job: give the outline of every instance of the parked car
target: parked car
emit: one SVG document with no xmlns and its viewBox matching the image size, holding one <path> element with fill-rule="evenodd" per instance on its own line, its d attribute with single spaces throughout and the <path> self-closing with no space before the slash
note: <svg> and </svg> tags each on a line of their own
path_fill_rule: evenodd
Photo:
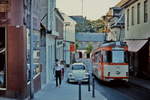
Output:
<svg viewBox="0 0 150 100">
<path fill-rule="evenodd" d="M 80 81 L 84 82 L 88 82 L 89 73 L 86 65 L 82 63 L 75 63 L 73 64 L 72 64 L 69 70 L 68 75 L 67 81 L 70 82 L 76 82 Z"/>
</svg>

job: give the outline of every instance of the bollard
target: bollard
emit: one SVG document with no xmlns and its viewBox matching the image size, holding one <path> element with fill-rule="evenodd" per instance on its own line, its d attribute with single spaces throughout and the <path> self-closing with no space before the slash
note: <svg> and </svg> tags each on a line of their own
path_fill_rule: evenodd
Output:
<svg viewBox="0 0 150 100">
<path fill-rule="evenodd" d="M 78 81 L 79 87 L 79 100 L 81 100 L 81 81 Z"/>
<path fill-rule="evenodd" d="M 90 93 L 90 73 L 88 76 L 88 90 Z"/>
<path fill-rule="evenodd" d="M 93 76 L 92 84 L 93 82 L 92 87 L 93 87 L 92 92 L 92 97 L 95 98 L 95 80 Z"/>
</svg>

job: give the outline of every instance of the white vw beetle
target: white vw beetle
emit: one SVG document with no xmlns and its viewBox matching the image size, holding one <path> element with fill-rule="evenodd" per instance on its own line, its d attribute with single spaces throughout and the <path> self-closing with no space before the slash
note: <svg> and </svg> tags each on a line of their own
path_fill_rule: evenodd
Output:
<svg viewBox="0 0 150 100">
<path fill-rule="evenodd" d="M 72 64 L 70 68 L 68 73 L 68 77 L 67 81 L 70 82 L 78 82 L 79 80 L 83 82 L 88 82 L 88 79 L 89 75 L 88 70 L 85 64 L 81 63 L 76 63 Z"/>
</svg>

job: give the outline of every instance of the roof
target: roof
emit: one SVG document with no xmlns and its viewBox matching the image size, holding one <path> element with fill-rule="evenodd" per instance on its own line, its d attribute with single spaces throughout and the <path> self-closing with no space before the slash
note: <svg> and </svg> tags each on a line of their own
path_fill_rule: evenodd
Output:
<svg viewBox="0 0 150 100">
<path fill-rule="evenodd" d="M 127 1 L 124 5 L 123 4 L 124 8 L 126 8 L 131 5 L 137 1 L 139 0 L 128 0 L 128 3 Z"/>
<path fill-rule="evenodd" d="M 128 50 L 131 52 L 137 52 L 149 41 L 147 40 L 126 40 L 128 46 Z"/>
<path fill-rule="evenodd" d="M 126 42 L 116 41 L 118 42 L 114 41 L 108 41 L 104 42 L 104 43 L 100 45 L 100 47 L 104 47 L 111 46 L 111 47 L 118 46 L 127 46 Z"/>
<path fill-rule="evenodd" d="M 121 0 L 120 2 L 115 5 L 115 7 L 121 7 L 129 1 L 132 1 L 130 0 Z"/>
<path fill-rule="evenodd" d="M 77 22 L 70 17 L 64 13 L 61 13 L 62 17 L 63 15 L 64 21 L 65 23 L 70 22 L 73 24 L 77 24 L 75 23 Z"/>
<path fill-rule="evenodd" d="M 105 34 L 103 33 L 76 33 L 76 37 L 75 35 L 76 39 L 76 41 L 85 42 L 101 42 L 105 41 Z"/>
<path fill-rule="evenodd" d="M 85 22 L 83 21 L 87 20 L 82 16 L 68 16 L 71 18 L 75 21 L 77 21 L 75 22 L 81 24 Z"/>
<path fill-rule="evenodd" d="M 55 11 L 64 22 L 64 19 L 60 12 L 58 8 L 53 9 L 55 10 Z"/>
</svg>

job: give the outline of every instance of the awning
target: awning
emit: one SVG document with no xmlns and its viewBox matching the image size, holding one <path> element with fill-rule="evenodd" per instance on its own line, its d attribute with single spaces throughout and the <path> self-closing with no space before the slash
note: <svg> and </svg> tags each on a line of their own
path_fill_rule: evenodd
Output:
<svg viewBox="0 0 150 100">
<path fill-rule="evenodd" d="M 128 50 L 131 52 L 137 52 L 149 41 L 147 40 L 126 40 L 128 46 Z"/>
</svg>

